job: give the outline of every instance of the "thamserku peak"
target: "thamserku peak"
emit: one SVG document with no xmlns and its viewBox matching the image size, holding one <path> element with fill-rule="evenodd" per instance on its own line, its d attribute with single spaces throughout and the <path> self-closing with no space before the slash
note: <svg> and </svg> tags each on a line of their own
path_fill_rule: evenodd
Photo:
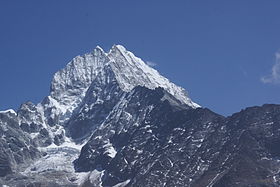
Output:
<svg viewBox="0 0 280 187">
<path fill-rule="evenodd" d="M 126 187 L 143 186 L 152 187 L 157 186 L 222 187 L 226 186 L 233 187 L 240 183 L 244 186 L 259 186 L 263 184 L 269 186 L 280 186 L 279 162 L 280 128 L 279 122 L 280 110 L 280 105 L 264 105 L 260 107 L 252 107 L 228 117 L 224 117 L 198 105 L 191 100 L 184 89 L 174 84 L 121 45 L 114 45 L 107 53 L 98 45 L 92 52 L 74 58 L 65 67 L 54 74 L 51 84 L 50 94 L 37 104 L 30 102 L 23 103 L 17 111 L 9 110 L 0 112 L 0 184 L 17 187 L 26 186 L 99 186 Z"/>
<path fill-rule="evenodd" d="M 95 79 L 99 76 L 106 76 L 105 69 L 113 74 L 117 81 L 120 87 L 124 91 L 131 91 L 136 85 L 144 86 L 153 89 L 157 87 L 162 87 L 165 89 L 183 103 L 193 108 L 200 107 L 196 103 L 192 102 L 184 89 L 172 83 L 167 79 L 162 76 L 155 70 L 149 66 L 143 61 L 132 53 L 128 51 L 121 45 L 114 45 L 106 54 L 101 47 L 97 46 L 92 53 L 88 53 L 82 56 L 78 56 L 68 63 L 65 68 L 55 73 L 51 86 L 51 97 L 54 99 L 65 109 L 63 113 L 67 111 L 71 112 L 77 107 L 78 107 L 86 93 L 87 90 Z"/>
</svg>

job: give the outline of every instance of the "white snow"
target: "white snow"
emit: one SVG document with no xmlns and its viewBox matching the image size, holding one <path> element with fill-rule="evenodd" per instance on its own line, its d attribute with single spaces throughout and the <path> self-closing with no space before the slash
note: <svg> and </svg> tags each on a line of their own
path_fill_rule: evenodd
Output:
<svg viewBox="0 0 280 187">
<path fill-rule="evenodd" d="M 40 103 L 36 105 L 34 110 L 27 105 L 23 105 L 25 110 L 29 111 L 30 115 L 26 119 L 23 115 L 19 119 L 20 123 L 25 123 L 29 124 L 33 122 L 43 126 L 49 133 L 52 138 L 62 130 L 60 129 L 57 130 L 57 125 L 63 126 L 70 118 L 75 110 L 79 108 L 85 96 L 87 91 L 93 82 L 98 76 L 106 85 L 111 79 L 106 78 L 108 69 L 113 73 L 120 87 L 124 91 L 129 92 L 136 86 L 140 85 L 152 89 L 159 87 L 163 88 L 171 94 L 175 96 L 179 101 L 195 108 L 200 107 L 196 103 L 192 102 L 184 89 L 171 82 L 166 78 L 160 75 L 156 70 L 149 66 L 142 60 L 130 52 L 120 45 L 114 45 L 107 54 L 105 53 L 101 47 L 97 46 L 93 52 L 85 54 L 86 55 L 76 57 L 67 64 L 66 67 L 55 73 L 51 85 L 51 93 Z M 96 97 L 96 104 L 104 102 L 98 97 L 98 94 L 103 94 L 101 89 L 91 97 Z M 47 123 L 50 121 L 56 121 L 57 119 L 59 123 L 52 127 Z M 114 156 L 116 151 L 113 148 L 109 150 L 110 156 Z M 1 111 L 0 113 L 9 112 L 15 114 L 17 113 L 11 109 L 6 111 Z M 120 107 L 124 107 L 126 103 L 125 101 L 120 101 L 121 105 L 114 108 Z M 128 112 L 127 114 L 126 119 L 130 120 L 131 116 Z M 90 110 L 92 106 L 89 106 L 89 108 L 85 107 L 85 110 Z M 31 136 L 35 137 L 36 133 Z M 152 110 L 153 106 L 149 109 Z M 120 116 L 116 116 L 118 119 Z"/>
<path fill-rule="evenodd" d="M 7 109 L 9 110 L 0 111 L 0 113 L 11 113 L 17 115 L 17 113 L 12 109 Z"/>
<path fill-rule="evenodd" d="M 222 173 L 217 173 L 219 174 L 215 174 L 217 175 L 211 180 L 207 186 L 207 187 L 211 187 L 215 184 L 216 180 Z"/>
<path fill-rule="evenodd" d="M 80 185 L 84 183 L 85 181 L 89 176 L 90 172 L 78 172 L 80 173 L 75 173 L 77 178 L 78 179 L 74 182 L 79 185 Z"/>
<path fill-rule="evenodd" d="M 41 103 L 34 105 L 29 103 L 22 106 L 24 110 L 28 111 L 29 115 L 25 118 L 24 116 L 19 117 L 20 123 L 25 123 L 30 124 L 33 122 L 41 126 L 47 130 L 52 138 L 57 134 L 65 134 L 65 130 L 63 126 L 78 109 L 80 109 L 82 102 L 85 97 L 88 90 L 96 78 L 100 78 L 102 84 L 108 84 L 111 79 L 108 79 L 106 74 L 108 70 L 114 75 L 119 86 L 124 92 L 129 92 L 137 86 L 144 86 L 150 89 L 161 87 L 175 97 L 182 103 L 186 104 L 193 108 L 201 107 L 189 98 L 185 90 L 171 82 L 166 78 L 160 75 L 156 70 L 149 66 L 142 60 L 130 52 L 120 45 L 114 45 L 107 54 L 102 48 L 98 46 L 93 51 L 82 56 L 77 56 L 67 64 L 65 68 L 55 73 L 51 85 L 51 93 Z M 89 179 L 97 184 L 105 172 L 95 170 L 91 172 L 81 173 L 75 173 L 72 162 L 78 157 L 81 149 L 84 144 L 76 144 L 69 138 L 65 136 L 65 142 L 59 146 L 55 145 L 54 143 L 47 147 L 41 147 L 40 150 L 46 152 L 46 156 L 42 157 L 22 172 L 24 175 L 52 170 L 61 171 L 72 173 L 78 178 L 76 183 L 81 184 L 84 179 Z M 117 151 L 109 140 L 104 143 L 105 153 L 112 158 L 116 157 Z M 99 98 L 99 94 L 103 94 L 102 86 L 94 93 L 90 93 L 96 100 L 95 104 L 101 104 L 105 101 Z M 131 120 L 132 114 L 119 112 L 114 118 L 118 120 L 122 117 L 127 120 Z M 124 107 L 128 103 L 123 96 L 113 110 L 119 110 Z M 122 187 L 128 184 L 131 180 L 127 180 L 114 186 L 117 187 Z M 5 111 L 0 111 L 0 113 L 11 113 L 17 115 L 14 110 L 10 109 Z M 48 125 L 49 119 L 55 122 L 58 118 L 57 124 Z M 89 111 L 94 106 L 85 106 L 85 110 Z M 34 138 L 40 133 L 31 133 L 30 136 Z M 152 132 L 148 124 L 146 127 L 148 132 Z M 142 153 L 142 150 L 137 150 L 138 155 Z M 153 106 L 148 106 L 150 111 L 153 109 Z M 105 128 L 103 123 L 100 128 Z M 105 99 L 110 99 L 110 95 Z M 126 131 L 125 127 L 121 131 Z M 101 139 L 101 137 L 96 137 L 96 139 Z M 137 122 L 133 125 L 138 126 Z M 172 167 L 173 163 L 169 160 Z"/>
<path fill-rule="evenodd" d="M 85 142 L 82 144 L 77 144 L 68 137 L 65 137 L 65 142 L 58 146 L 57 145 L 53 143 L 50 145 L 46 147 L 41 147 L 40 150 L 44 151 L 48 151 L 46 150 L 54 148 L 58 149 L 66 147 L 71 148 L 78 150 L 82 150 L 81 149 L 85 144 L 87 142 Z"/>
<path fill-rule="evenodd" d="M 121 89 L 127 92 L 131 91 L 136 86 L 140 85 L 152 89 L 159 87 L 163 88 L 180 101 L 194 108 L 200 107 L 199 105 L 191 101 L 184 89 L 171 82 L 166 78 L 162 76 L 154 69 L 146 64 L 144 61 L 137 57 L 132 53 L 128 51 L 121 45 L 114 45 L 107 54 L 105 53 L 101 47 L 97 46 L 92 53 L 88 53 L 82 56 L 78 56 L 66 65 L 66 67 L 56 73 L 53 78 L 51 86 L 51 93 L 48 97 L 50 102 L 48 106 L 44 106 L 46 111 L 48 108 L 52 108 L 54 115 L 59 116 L 60 123 L 64 123 L 69 119 L 69 115 L 79 106 L 85 96 L 86 92 L 92 83 L 98 76 L 102 79 L 109 81 L 105 78 L 106 74 L 105 69 L 108 68 L 114 73 Z M 101 100 L 97 100 L 97 102 L 102 102 Z"/>
<path fill-rule="evenodd" d="M 33 164 L 24 171 L 23 174 L 34 173 L 40 173 L 51 170 L 62 171 L 73 172 L 74 174 L 74 169 L 72 165 L 73 158 L 72 155 L 69 154 L 65 148 L 65 150 L 59 149 L 54 149 L 56 148 L 50 149 L 49 147 L 48 151 L 48 155 L 40 159 Z"/>
<path fill-rule="evenodd" d="M 264 157 L 262 157 L 261 160 L 272 160 L 272 158 Z"/>
<path fill-rule="evenodd" d="M 274 183 L 278 182 L 277 181 L 277 176 L 275 175 L 274 174 L 273 179 Z"/>
<path fill-rule="evenodd" d="M 84 184 L 88 179 L 89 181 L 92 185 L 93 185 L 97 187 L 102 187 L 102 178 L 104 174 L 104 170 L 100 171 L 96 170 L 94 170 L 90 172 L 86 172 L 76 173 L 77 178 L 79 178 L 74 182 L 80 186 L 83 186 L 83 182 Z"/>
<path fill-rule="evenodd" d="M 130 181 L 130 179 L 129 179 L 125 181 L 115 185 L 112 187 L 125 187 Z"/>
<path fill-rule="evenodd" d="M 33 139 L 39 135 L 41 133 L 35 132 L 37 133 L 31 133 L 29 134 L 32 139 Z"/>
<path fill-rule="evenodd" d="M 66 140 L 62 145 L 58 146 L 54 144 L 51 144 L 50 146 L 38 148 L 42 151 L 47 153 L 46 156 L 42 157 L 23 171 L 22 174 L 27 175 L 34 173 L 41 173 L 47 171 L 53 170 L 60 171 L 64 171 L 75 174 L 75 172 L 72 161 L 73 162 L 79 156 L 81 148 L 82 148 L 83 144 L 76 144 L 68 138 L 66 136 Z"/>
<path fill-rule="evenodd" d="M 263 124 L 265 125 L 271 125 L 275 123 L 273 122 L 269 122 L 267 123 Z"/>
<path fill-rule="evenodd" d="M 144 86 L 151 89 L 154 89 L 158 87 L 161 87 L 168 91 L 172 95 L 174 95 L 177 99 L 186 104 L 194 108 L 200 107 L 199 105 L 191 101 L 184 89 L 172 83 L 166 78 L 162 76 L 154 69 L 147 65 L 144 61 L 137 57 L 132 53 L 126 50 L 123 46 L 119 45 L 114 45 L 110 51 L 109 50 L 108 56 L 111 61 L 110 65 L 115 73 L 118 81 L 120 85 L 123 90 L 128 91 L 132 90 L 135 86 L 139 85 Z"/>
<path fill-rule="evenodd" d="M 104 169 L 103 171 L 93 170 L 94 171 L 90 172 L 89 178 L 92 184 L 93 183 L 97 181 L 95 180 L 99 180 L 100 183 L 101 181 L 101 179 L 104 174 Z"/>
<path fill-rule="evenodd" d="M 41 147 L 40 150 L 45 152 L 48 154 L 47 155 L 41 158 L 27 168 L 24 170 L 26 171 L 20 172 L 24 175 L 31 175 L 35 173 L 44 173 L 44 172 L 53 170 L 58 171 L 64 171 L 71 175 L 77 179 L 73 183 L 80 185 L 87 179 L 90 179 L 90 181 L 98 180 L 102 181 L 101 180 L 102 175 L 103 177 L 104 171 L 100 172 L 96 170 L 95 170 L 91 172 L 85 172 L 75 173 L 75 170 L 73 165 L 73 161 L 78 158 L 81 149 L 84 144 L 76 144 L 70 139 L 66 137 L 66 140 L 62 145 L 58 146 L 54 144 L 49 145 L 51 146 L 45 147 Z"/>
<path fill-rule="evenodd" d="M 108 141 L 103 147 L 104 149 L 105 147 L 105 153 L 112 158 L 114 158 L 117 153 L 117 152 L 114 148 L 112 144 Z"/>
</svg>

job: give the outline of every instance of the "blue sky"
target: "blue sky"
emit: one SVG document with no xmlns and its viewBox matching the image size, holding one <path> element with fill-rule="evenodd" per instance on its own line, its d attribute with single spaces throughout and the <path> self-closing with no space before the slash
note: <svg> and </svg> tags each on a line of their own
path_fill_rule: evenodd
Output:
<svg viewBox="0 0 280 187">
<path fill-rule="evenodd" d="M 149 61 L 156 64 L 155 68 L 172 81 L 186 89 L 193 100 L 203 106 L 223 115 L 229 115 L 240 110 L 245 107 L 267 103 L 280 103 L 280 73 L 280 0 L 223 0 L 203 1 L 193 0 L 177 1 L 151 0 L 133 1 L 129 0 L 109 1 L 85 0 L 81 1 L 65 0 L 57 0 L 44 1 L 32 0 L 24 1 L 23 0 L 0 1 L 0 83 L 1 87 L 0 96 L 0 110 L 11 108 L 17 109 L 24 101 L 38 102 L 48 95 L 52 75 L 58 70 L 62 68 L 75 56 L 91 51 L 98 45 L 107 50 L 114 44 L 121 44 L 145 61 Z"/>
</svg>

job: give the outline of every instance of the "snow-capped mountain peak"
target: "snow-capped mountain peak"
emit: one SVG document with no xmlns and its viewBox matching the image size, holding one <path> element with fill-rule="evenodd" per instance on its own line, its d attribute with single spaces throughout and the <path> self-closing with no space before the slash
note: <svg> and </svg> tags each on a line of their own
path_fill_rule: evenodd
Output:
<svg viewBox="0 0 280 187">
<path fill-rule="evenodd" d="M 128 91 L 132 90 L 134 87 L 139 85 L 147 87 L 151 89 L 154 89 L 158 87 L 161 87 L 167 90 L 170 94 L 174 95 L 177 99 L 193 108 L 200 107 L 196 103 L 192 102 L 184 89 L 178 86 L 171 82 L 166 78 L 160 75 L 156 70 L 149 66 L 141 59 L 137 57 L 131 52 L 126 50 L 123 46 L 119 45 L 114 45 L 108 54 L 109 59 L 112 60 L 110 64 L 116 75 L 116 77 L 120 85 L 123 90 Z"/>
<path fill-rule="evenodd" d="M 88 53 L 82 56 L 77 56 L 70 62 L 69 62 L 65 68 L 59 71 L 54 75 L 51 86 L 51 97 L 55 99 L 68 110 L 72 111 L 79 105 L 92 82 L 101 71 L 103 71 L 105 66 L 109 66 L 113 71 L 120 86 L 125 91 L 130 91 L 137 85 L 145 86 L 151 89 L 158 87 L 162 87 L 173 95 L 182 102 L 194 108 L 198 107 L 200 106 L 190 100 L 183 88 L 177 86 L 161 75 L 154 69 L 147 65 L 144 61 L 137 57 L 132 53 L 128 51 L 122 45 L 114 45 L 107 54 L 99 45 L 94 49 L 92 53 Z"/>
<path fill-rule="evenodd" d="M 191 101 L 184 89 L 171 82 L 166 78 L 160 75 L 156 70 L 149 66 L 142 60 L 120 45 L 114 45 L 107 54 L 101 47 L 98 46 L 91 52 L 84 55 L 73 58 L 66 66 L 66 67 L 55 73 L 51 83 L 50 95 L 37 105 L 37 113 L 40 113 L 42 117 L 44 125 L 48 124 L 52 126 L 55 124 L 65 124 L 74 114 L 82 109 L 88 110 L 88 106 L 83 106 L 85 103 L 84 99 L 94 97 L 95 102 L 102 102 L 106 98 L 115 97 L 112 95 L 104 96 L 104 90 L 112 81 L 116 81 L 117 86 L 124 92 L 129 92 L 137 86 L 143 86 L 152 89 L 159 87 L 163 88 L 177 99 L 183 104 L 185 104 L 192 108 L 196 108 L 200 106 Z M 94 92 L 88 92 L 90 88 L 94 88 Z M 91 95 L 86 97 L 87 93 Z"/>
<path fill-rule="evenodd" d="M 279 167 L 279 127 L 280 105 L 264 105 L 260 107 L 251 107 L 228 117 L 223 117 L 207 109 L 200 108 L 195 110 L 190 109 L 200 107 L 191 101 L 184 89 L 175 85 L 122 46 L 115 44 L 107 54 L 102 48 L 97 47 L 90 53 L 76 57 L 63 69 L 55 73 L 51 86 L 51 93 L 37 105 L 30 102 L 24 103 L 16 113 L 12 110 L 0 111 L 0 132 L 1 136 L 0 147 L 0 183 L 4 186 L 40 185 L 49 186 L 183 186 L 234 186 L 238 183 L 244 186 L 253 185 L 279 186 L 280 182 Z"/>
</svg>

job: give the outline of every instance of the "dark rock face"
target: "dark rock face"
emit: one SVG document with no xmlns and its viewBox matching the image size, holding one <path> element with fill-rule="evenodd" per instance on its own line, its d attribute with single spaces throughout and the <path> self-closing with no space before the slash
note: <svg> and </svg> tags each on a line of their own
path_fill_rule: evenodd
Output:
<svg viewBox="0 0 280 187">
<path fill-rule="evenodd" d="M 108 67 L 104 68 L 104 72 L 101 73 L 105 75 L 100 74 L 92 83 L 88 90 L 84 99 L 77 113 L 74 115 L 72 117 L 66 125 L 71 137 L 76 140 L 82 140 L 86 138 L 91 135 L 91 132 L 101 124 L 109 114 L 124 93 L 120 88 L 117 82 L 114 74 L 111 69 Z"/>
<path fill-rule="evenodd" d="M 73 130 L 72 135 L 78 138 L 92 133 L 90 139 L 82 149 L 79 157 L 74 163 L 77 172 L 87 172 L 95 170 L 103 171 L 103 176 L 96 181 L 85 181 L 84 185 L 92 186 L 96 185 L 113 186 L 121 183 L 125 186 L 187 186 L 196 187 L 205 186 L 222 187 L 227 186 L 231 187 L 238 186 L 279 186 L 280 176 L 280 105 L 266 105 L 248 108 L 227 118 L 214 113 L 208 109 L 200 108 L 194 109 L 182 104 L 174 97 L 161 88 L 153 90 L 139 86 L 135 88 L 130 92 L 124 92 L 118 89 L 118 86 L 114 86 L 114 77 L 107 77 L 111 79 L 112 84 L 104 88 L 104 95 L 100 94 L 96 97 L 86 97 L 83 102 L 93 106 L 91 109 L 81 108 L 76 117 L 71 119 L 68 125 L 69 131 Z M 40 157 L 40 152 L 35 148 L 41 135 L 44 142 L 49 135 L 46 129 L 33 123 L 19 126 L 18 118 L 12 113 L 0 113 L 0 133 L 2 137 L 0 141 L 0 174 L 5 183 L 9 182 L 15 186 L 25 185 L 42 186 L 76 186 L 68 180 L 57 183 L 43 177 L 34 176 L 34 179 L 19 175 L 12 175 L 19 165 L 29 163 Z M 63 140 L 64 136 L 57 135 L 54 140 L 58 146 Z M 83 121 L 89 122 L 83 131 L 77 132 Z M 38 137 L 33 140 L 25 133 L 39 133 Z M 87 91 L 94 96 L 96 86 Z M 113 96 L 106 100 L 107 95 Z M 50 177 L 54 177 L 50 172 Z"/>
<path fill-rule="evenodd" d="M 228 163 L 228 167 L 220 177 L 220 179 L 216 182 L 214 186 L 264 186 L 280 186 L 279 179 L 280 175 L 279 170 L 279 158 L 280 154 L 279 150 L 280 126 L 280 105 L 264 105 L 261 107 L 252 107 L 235 114 L 226 121 L 226 124 L 231 134 L 231 141 L 228 142 L 227 147 L 230 151 L 234 153 L 232 160 Z M 235 149 L 231 148 L 235 145 Z"/>
<path fill-rule="evenodd" d="M 80 157 L 75 163 L 77 171 L 89 171 L 98 168 L 106 169 L 106 173 L 103 183 L 104 186 L 112 186 L 123 181 L 130 180 L 129 185 L 136 186 L 163 186 L 164 184 L 168 186 L 186 186 L 204 173 L 201 170 L 208 168 L 207 158 L 210 162 L 219 156 L 212 154 L 222 148 L 216 145 L 213 149 L 213 144 L 222 144 L 223 134 L 217 130 L 224 118 L 206 109 L 189 110 L 188 107 L 179 105 L 175 98 L 168 94 L 162 89 L 157 89 L 153 91 L 142 87 L 138 87 L 131 93 L 126 95 L 118 108 L 109 117 L 102 127 L 94 132 L 89 142 L 83 147 Z M 114 158 L 109 156 L 107 149 L 108 141 L 117 152 Z M 209 144 L 203 144 L 206 139 L 213 139 L 214 135 L 211 131 L 216 133 L 214 134 L 220 138 Z M 209 151 L 205 151 L 209 146 Z"/>
<path fill-rule="evenodd" d="M 46 146 L 50 145 L 53 141 L 49 133 L 43 125 L 43 120 L 42 115 L 34 104 L 30 102 L 26 103 L 22 104 L 20 108 L 17 112 L 17 120 L 21 122 L 19 122 L 21 130 L 29 134 L 34 134 L 33 140 L 37 147 L 38 146 Z"/>
<path fill-rule="evenodd" d="M 256 187 L 265 186 L 275 187 L 280 185 L 280 105 L 266 105 L 248 108 L 227 118 L 214 113 L 208 109 L 201 108 L 193 109 L 186 105 L 182 105 L 177 99 L 161 88 L 153 90 L 139 86 L 135 88 L 130 92 L 122 92 L 114 82 L 114 77 L 109 77 L 111 84 L 106 87 L 100 79 L 95 81 L 105 92 L 99 92 L 98 97 L 88 97 L 97 93 L 96 87 L 90 88 L 82 106 L 66 127 L 74 138 L 92 136 L 82 149 L 79 158 L 73 163 L 77 172 L 87 172 L 95 170 L 103 171 L 103 175 L 96 180 L 88 180 L 84 182 L 84 186 L 113 186 L 121 183 L 125 186 L 188 186 L 195 187 L 208 186 L 219 187 L 252 186 Z M 0 113 L 0 133 L 2 137 L 0 141 L 0 175 L 4 184 L 37 186 L 76 186 L 66 178 L 58 182 L 51 182 L 56 180 L 60 174 L 63 179 L 66 174 L 52 171 L 48 177 L 37 175 L 32 178 L 16 174 L 17 166 L 31 163 L 42 155 L 36 148 L 37 145 L 49 145 L 53 141 L 58 145 L 64 141 L 64 135 L 57 134 L 50 142 L 46 143 L 50 133 L 40 125 L 33 123 L 19 125 L 18 119 L 14 113 Z M 30 138 L 27 133 L 39 133 L 35 139 Z M 85 124 L 84 128 L 79 132 L 79 125 Z M 84 107 L 92 104 L 90 110 Z M 44 142 L 38 143 L 41 139 Z"/>
<path fill-rule="evenodd" d="M 10 111 L 0 111 L 0 184 L 18 187 L 25 186 L 71 186 L 158 187 L 186 187 L 237 187 L 248 186 L 257 187 L 266 186 L 273 187 L 280 186 L 280 105 L 266 105 L 248 108 L 228 117 L 224 117 L 205 108 L 201 108 L 189 98 L 185 90 L 172 83 L 131 53 L 121 46 L 115 45 L 107 54 L 98 46 L 93 52 L 75 58 L 63 69 L 56 73 L 52 81 L 50 95 L 37 104 L 29 102 L 22 104 L 17 113 Z M 88 175 L 78 175 L 79 172 L 88 172 Z"/>
<path fill-rule="evenodd" d="M 0 144 L 0 176 L 2 177 L 10 174 L 15 171 L 19 165 L 25 164 L 40 157 L 40 152 L 36 148 L 35 144 L 29 136 L 20 129 L 19 124 L 17 120 L 16 115 L 10 112 L 5 113 L 0 113 L 0 137 L 1 135 Z"/>
<path fill-rule="evenodd" d="M 80 156 L 75 162 L 76 171 L 91 171 L 95 169 L 105 170 L 102 186 L 112 186 L 129 180 L 128 186 L 237 186 L 279 186 L 279 147 L 279 131 L 280 105 L 265 105 L 261 107 L 252 107 L 226 118 L 214 113 L 207 109 L 189 109 L 176 104 L 176 99 L 171 97 L 166 98 L 164 90 L 160 89 L 153 91 L 138 86 L 132 93 L 126 95 L 119 104 L 120 108 L 115 108 L 102 126 L 94 132 L 90 140 L 83 148 Z M 116 151 L 115 155 L 109 155 L 108 144 Z"/>
</svg>

